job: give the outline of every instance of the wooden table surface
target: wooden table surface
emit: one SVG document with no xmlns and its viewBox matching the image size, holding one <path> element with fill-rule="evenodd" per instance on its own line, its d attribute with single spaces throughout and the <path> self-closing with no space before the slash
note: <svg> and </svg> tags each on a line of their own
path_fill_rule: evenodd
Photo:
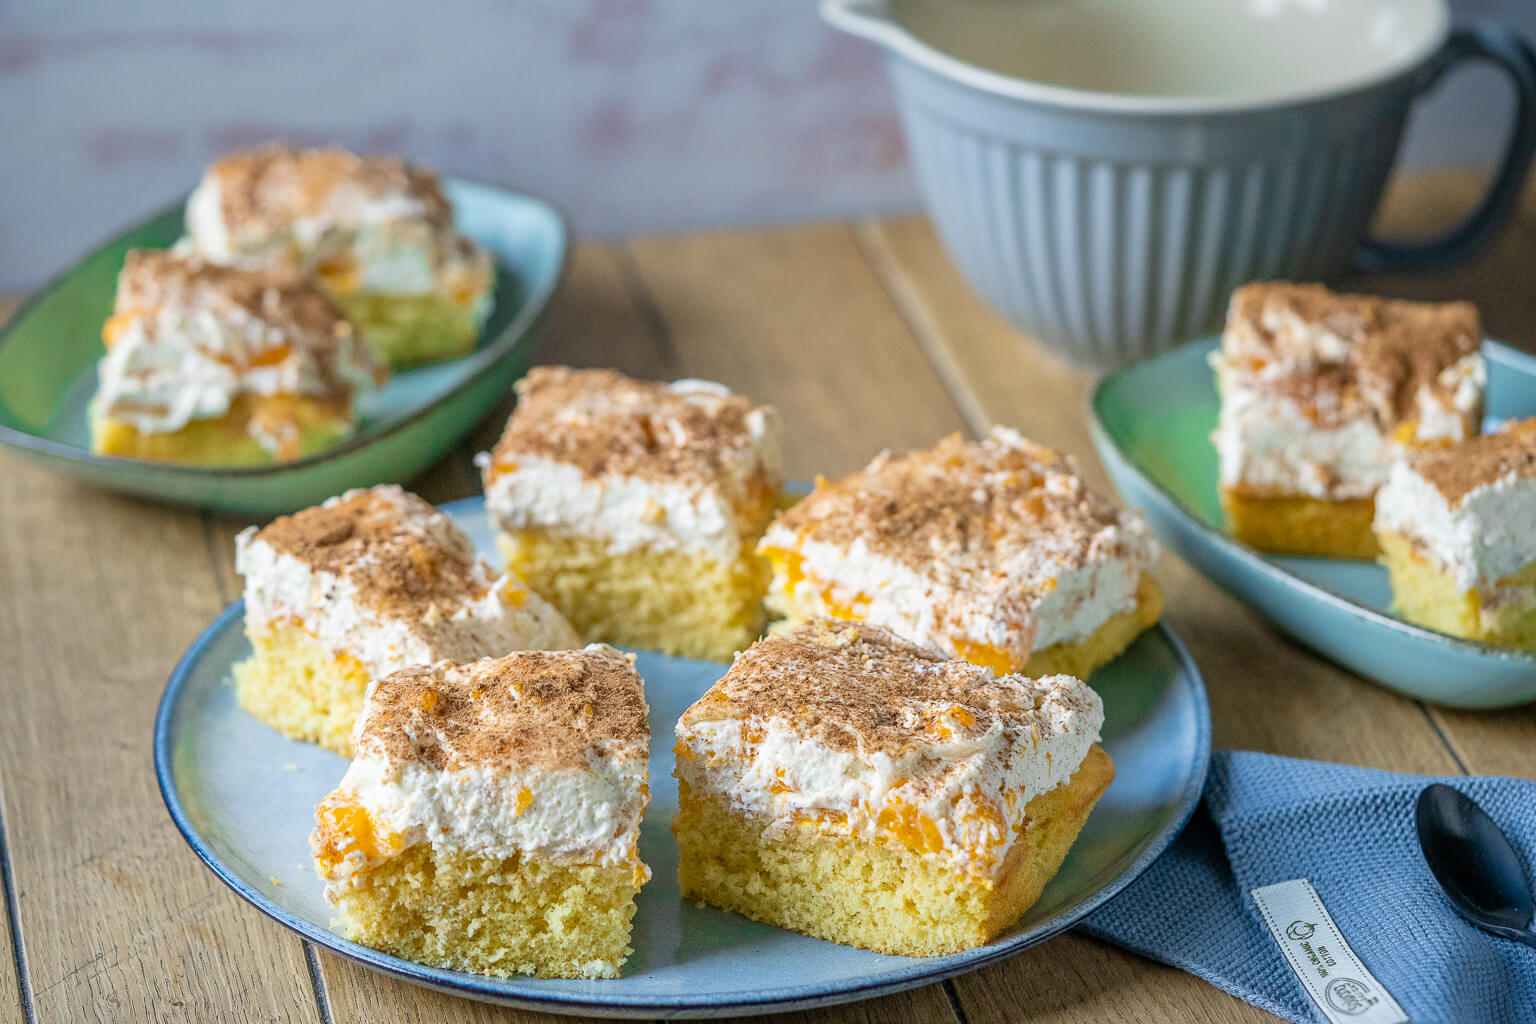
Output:
<svg viewBox="0 0 1536 1024">
<path fill-rule="evenodd" d="M 157 699 L 179 653 L 237 593 L 231 540 L 243 522 L 115 495 L 55 476 L 8 452 L 0 455 L 0 659 L 0 853 L 8 928 L 0 933 L 0 1023 L 86 1019 L 107 1021 L 524 1022 L 557 1018 L 478 1005 L 397 982 L 313 948 L 236 898 L 186 848 L 161 804 L 151 769 L 150 736 Z M 1090 377 L 1039 354 L 979 302 L 954 272 L 924 219 L 904 218 L 578 245 L 540 361 L 614 367 L 645 378 L 710 377 L 780 407 L 787 429 L 787 472 L 795 477 L 849 472 L 881 449 L 926 446 L 950 431 L 979 435 L 997 421 L 1079 455 L 1096 486 L 1109 487 L 1090 447 L 1083 410 Z M 1299 648 L 1171 555 L 1160 565 L 1170 620 L 1202 667 L 1210 691 L 1215 744 L 1408 772 L 1536 775 L 1536 709 L 1473 714 L 1429 707 L 1381 689 Z M 1019 1018 L 1053 1022 L 1244 1021 L 1269 1017 L 1188 975 L 1070 933 L 979 972 L 892 997 L 778 1020 L 991 1023 Z M 1490 335 L 1536 349 L 1536 197 L 1491 254 L 1453 273 L 1408 278 L 1358 277 L 1345 285 L 1392 294 L 1478 301 Z M 1396 182 L 1382 219 L 1405 233 L 1442 226 L 1477 193 L 1477 181 L 1450 173 Z M 464 444 L 411 486 L 435 502 L 479 492 L 470 457 L 495 439 L 507 411 L 502 407 Z"/>
</svg>

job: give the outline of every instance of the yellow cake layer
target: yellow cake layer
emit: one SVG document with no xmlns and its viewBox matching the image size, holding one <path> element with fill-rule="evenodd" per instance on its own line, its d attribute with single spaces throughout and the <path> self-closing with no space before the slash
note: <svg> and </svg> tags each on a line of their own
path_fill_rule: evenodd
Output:
<svg viewBox="0 0 1536 1024">
<path fill-rule="evenodd" d="M 397 369 L 462 357 L 475 349 L 480 334 L 476 311 L 479 296 L 465 296 L 461 302 L 438 294 L 394 295 L 361 291 L 330 290 L 332 297 L 380 360 Z"/>
<path fill-rule="evenodd" d="M 766 563 L 750 554 L 728 565 L 706 556 L 678 550 L 613 552 L 605 539 L 565 536 L 536 528 L 501 534 L 499 544 L 509 571 L 522 578 L 530 588 L 559 609 L 587 641 L 599 641 L 660 651 L 673 655 L 725 661 L 760 637 L 765 616 L 761 600 L 767 573 Z"/>
<path fill-rule="evenodd" d="M 1335 501 L 1299 496 L 1256 496 L 1222 487 L 1220 498 L 1229 531 L 1237 539 L 1261 551 L 1277 553 L 1359 559 L 1373 559 L 1380 553 L 1371 529 L 1375 508 L 1373 497 Z"/>
<path fill-rule="evenodd" d="M 353 757 L 351 731 L 362 709 L 370 675 L 356 658 L 330 651 L 305 630 L 287 621 L 246 625 L 254 654 L 234 668 L 238 703 L 249 714 L 290 738 L 317 744 L 346 758 Z"/>
<path fill-rule="evenodd" d="M 353 423 L 346 404 L 298 396 L 270 396 L 240 395 L 232 402 L 229 412 L 218 418 L 193 420 L 177 431 L 143 433 L 131 424 L 92 413 L 92 450 L 100 454 L 158 461 L 227 466 L 264 464 L 299 459 L 332 447 L 353 433 Z M 264 432 L 291 440 L 275 453 L 262 446 L 251 433 L 252 421 L 264 427 Z"/>
<path fill-rule="evenodd" d="M 1499 588 L 1524 590 L 1524 599 L 1507 599 L 1497 605 L 1488 605 L 1475 590 L 1461 590 L 1452 576 L 1436 561 L 1421 554 L 1408 537 L 1398 532 L 1381 532 L 1378 537 L 1382 551 L 1381 561 L 1389 571 L 1396 611 L 1408 621 L 1449 634 L 1490 643 L 1536 651 L 1536 561 L 1497 582 Z"/>
<path fill-rule="evenodd" d="M 1015 653 L 991 646 L 954 640 L 957 655 L 965 660 L 1003 674 L 1018 672 L 1034 677 L 1062 673 L 1086 679 L 1093 671 L 1117 657 L 1139 634 L 1159 620 L 1164 604 L 1160 586 L 1150 574 L 1143 573 L 1138 582 L 1136 607 L 1111 616 L 1086 637 L 1073 641 L 1064 641 L 1032 653 L 1022 664 Z M 827 617 L 866 622 L 862 604 L 850 606 L 830 601 L 831 588 L 805 574 L 803 564 L 781 552 L 769 551 L 773 574 L 768 601 L 769 608 L 784 615 L 784 619 L 774 624 L 775 631 L 789 629 L 811 618 Z M 788 572 L 790 565 L 797 565 L 797 572 Z"/>
<path fill-rule="evenodd" d="M 1033 904 L 1061 864 L 1094 805 L 1113 779 L 1113 761 L 1096 745 L 1075 774 L 1063 785 L 1030 801 L 1018 836 L 995 880 L 950 869 L 903 846 L 823 833 L 810 826 L 766 831 L 764 821 L 746 816 L 717 800 L 694 796 L 685 782 L 679 784 L 680 810 L 672 825 L 680 850 L 680 884 L 684 896 L 767 923 L 831 941 L 896 955 L 939 956 L 984 944 L 1010 925 Z"/>
<path fill-rule="evenodd" d="M 616 978 L 627 955 L 637 892 L 635 871 L 631 866 L 559 863 L 528 857 L 507 859 L 475 857 L 421 843 L 362 872 L 339 894 L 337 909 L 347 939 L 419 963 L 495 976 L 516 974 L 564 978 Z"/>
<path fill-rule="evenodd" d="M 1064 641 L 1032 653 L 1021 671 L 1025 676 L 1036 677 L 1057 674 L 1064 674 L 1087 680 L 1092 673 L 1118 656 L 1144 631 L 1156 623 L 1163 611 L 1164 601 L 1160 586 L 1150 574 L 1143 573 L 1138 584 L 1136 607 L 1113 615 L 1088 636 L 1076 641 Z"/>
</svg>

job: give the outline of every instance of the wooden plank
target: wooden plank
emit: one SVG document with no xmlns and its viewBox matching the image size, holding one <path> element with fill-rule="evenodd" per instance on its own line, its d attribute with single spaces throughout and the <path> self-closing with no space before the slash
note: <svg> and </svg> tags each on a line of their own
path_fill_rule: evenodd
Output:
<svg viewBox="0 0 1536 1024">
<path fill-rule="evenodd" d="M 1457 772 L 1457 766 L 1419 706 L 1339 669 L 1296 646 L 1172 555 L 1165 556 L 1157 571 L 1169 600 L 1166 617 L 1187 643 L 1205 675 L 1211 701 L 1216 745 L 1417 772 Z M 980 432 L 995 421 L 1015 426 L 1028 435 L 1076 454 L 1096 487 L 1110 486 L 1088 440 L 1085 401 L 1092 377 L 1048 357 L 986 308 L 954 271 L 926 220 L 904 219 L 866 223 L 859 234 L 884 281 Z M 1145 1020 L 1160 1006 L 1170 1018 L 1225 1019 L 1241 1011 L 1234 999 L 1173 971 L 1152 970 L 1134 957 L 1116 952 L 1095 957 L 1091 940 L 1074 937 L 1053 941 L 1040 949 L 955 983 L 970 1024 L 1011 1019 L 1022 1010 L 1046 1020 Z M 1095 966 L 1081 970 L 1084 957 Z"/>
<path fill-rule="evenodd" d="M 944 985 L 936 984 L 874 999 L 839 1004 L 819 1009 L 738 1019 L 744 1024 L 935 1024 L 940 1021 L 956 1020 L 951 1004 L 940 1002 L 948 999 Z"/>
<path fill-rule="evenodd" d="M 579 367 L 610 367 L 637 377 L 662 379 L 678 375 L 674 354 L 663 343 L 664 334 L 655 311 L 641 292 L 627 252 L 621 244 L 583 243 L 574 248 L 567 278 L 555 302 L 535 361 L 546 365 L 557 364 Z M 500 437 L 514 402 L 510 392 L 472 431 L 462 447 L 470 454 L 489 450 Z"/>
<path fill-rule="evenodd" d="M 1274 1016 L 1220 992 L 1194 976 L 1072 932 L 1030 948 L 1016 957 L 955 980 L 969 1024 L 1027 1019 L 1032 1024 L 1099 1024 L 1110 1021 L 1175 1022 L 1182 1024 L 1238 1024 L 1276 1021 Z"/>
<path fill-rule="evenodd" d="M 640 275 L 666 330 L 666 342 L 676 354 L 677 374 L 714 379 L 778 406 L 786 424 L 785 459 L 790 476 L 838 475 L 862 466 L 879 450 L 932 444 L 944 434 L 964 428 L 963 420 L 875 276 L 846 224 L 807 226 L 734 235 L 721 234 L 637 240 L 630 245 Z"/>
<path fill-rule="evenodd" d="M 443 994 L 388 977 L 326 952 L 320 952 L 318 956 L 333 1020 L 337 1024 L 383 1024 L 388 1021 L 408 1024 L 566 1024 L 583 1019 L 525 1010 L 493 1006 Z"/>
<path fill-rule="evenodd" d="M 39 1021 L 84 1018 L 171 1021 L 317 1019 L 300 943 L 229 893 L 185 846 L 162 807 L 146 752 L 158 698 L 176 658 L 221 608 L 199 514 L 122 497 L 71 482 L 7 453 L 0 460 L 7 486 L 0 491 L 0 574 L 12 598 L 0 605 L 0 636 L 11 713 L 0 715 L 0 770 L 5 782 L 5 826 L 35 1007 Z"/>
<path fill-rule="evenodd" d="M 1470 773 L 1481 775 L 1502 775 L 1536 778 L 1536 706 L 1528 705 L 1518 708 L 1482 711 L 1465 711 L 1436 707 L 1429 710 L 1462 763 Z"/>
<path fill-rule="evenodd" d="M 8 846 L 7 817 L 5 805 L 5 777 L 3 760 L 0 760 L 0 922 L 5 926 L 0 932 L 0 1024 L 24 1024 L 32 1014 L 32 997 L 24 971 L 19 969 L 24 954 L 22 946 L 15 940 L 20 934 L 20 922 L 14 906 L 16 895 Z M 20 297 L 0 297 L 0 325 L 9 319 L 21 302 Z"/>
<path fill-rule="evenodd" d="M 16 891 L 11 875 L 11 863 L 6 825 L 4 772 L 0 770 L 0 922 L 4 927 L 0 931 L 0 1024 L 26 1024 L 35 1019 L 29 979 L 23 969 L 24 945 L 16 940 L 20 934 L 20 918 L 14 905 Z"/>
<path fill-rule="evenodd" d="M 376 1021 L 429 1022 L 433 1024 L 450 1021 L 460 1024 L 564 1024 L 592 1018 L 578 1018 L 487 1005 L 444 995 L 391 980 L 343 959 L 320 953 L 328 984 L 335 978 L 342 983 L 342 991 L 331 993 L 332 1018 L 338 1023 L 371 1024 Z M 738 1019 L 744 1024 L 934 1024 L 955 1020 L 941 985 L 934 985 L 889 996 L 816 1010 Z"/>
</svg>

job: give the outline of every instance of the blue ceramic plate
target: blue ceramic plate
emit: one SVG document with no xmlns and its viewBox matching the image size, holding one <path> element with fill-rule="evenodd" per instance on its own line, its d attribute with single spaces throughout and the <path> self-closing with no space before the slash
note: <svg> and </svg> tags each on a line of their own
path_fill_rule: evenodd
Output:
<svg viewBox="0 0 1536 1024">
<path fill-rule="evenodd" d="M 99 329 L 112 307 L 116 277 L 128 248 L 169 246 L 183 233 L 180 203 L 101 246 L 28 301 L 0 331 L 0 441 L 62 472 L 105 486 L 151 497 L 266 517 L 311 505 L 348 488 L 407 479 L 426 468 L 466 433 L 498 401 L 529 362 L 566 259 L 568 233 L 558 212 L 540 200 L 481 184 L 448 179 L 444 187 L 455 208 L 457 227 L 492 253 L 498 267 L 492 307 L 476 351 L 460 359 L 399 372 L 384 387 L 359 399 L 359 433 L 335 447 L 302 460 L 266 466 L 227 468 L 191 466 L 104 456 L 90 452 L 86 407 L 96 388 L 96 364 L 103 352 Z"/>
<path fill-rule="evenodd" d="M 1391 590 L 1385 569 L 1368 561 L 1264 555 L 1227 535 L 1218 499 L 1216 454 L 1208 437 L 1216 424 L 1219 404 L 1207 356 L 1219 342 L 1205 339 L 1106 376 L 1093 392 L 1091 427 L 1096 448 L 1125 500 L 1142 508 L 1155 532 L 1179 555 L 1232 594 L 1255 607 L 1291 636 L 1344 666 L 1408 696 L 1467 709 L 1504 707 L 1536 700 L 1536 655 L 1461 639 L 1407 623 L 1391 614 Z M 1482 346 L 1489 370 L 1487 413 L 1492 421 L 1536 414 L 1536 358 L 1490 340 Z"/>
<path fill-rule="evenodd" d="M 988 946 L 935 960 L 891 957 L 815 940 L 681 900 L 676 880 L 677 854 L 668 827 L 676 808 L 670 735 L 683 710 L 722 674 L 725 666 L 641 652 L 637 666 L 645 679 L 654 741 L 650 766 L 652 800 L 643 824 L 640 851 L 655 874 L 640 896 L 631 956 L 622 979 L 607 981 L 497 979 L 421 966 L 348 942 L 329 927 L 332 916 L 310 862 L 307 844 L 314 804 L 341 779 L 346 762 L 319 748 L 285 739 L 239 711 L 229 682 L 231 665 L 248 654 L 238 602 L 211 624 L 177 666 L 160 705 L 154 740 L 157 776 L 170 813 L 194 851 L 236 892 L 266 914 L 319 945 L 382 972 L 425 986 L 486 1001 L 561 1012 L 615 1016 L 704 1016 L 801 1008 L 866 998 L 927 983 L 996 961 L 1066 929 L 1130 883 L 1162 851 L 1189 816 L 1201 792 L 1209 753 L 1209 715 L 1201 676 L 1179 642 L 1167 628 L 1155 628 L 1092 680 L 1107 706 L 1104 745 L 1117 763 L 1117 778 L 1096 808 L 1059 874 L 1019 925 Z M 491 530 L 479 498 L 446 508 L 486 552 L 491 550 Z"/>
</svg>

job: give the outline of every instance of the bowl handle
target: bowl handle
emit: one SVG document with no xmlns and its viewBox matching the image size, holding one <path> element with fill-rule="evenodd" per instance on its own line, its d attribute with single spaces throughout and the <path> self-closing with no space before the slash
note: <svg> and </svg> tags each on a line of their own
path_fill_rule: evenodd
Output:
<svg viewBox="0 0 1536 1024">
<path fill-rule="evenodd" d="M 1514 213 L 1536 148 L 1536 53 L 1522 37 L 1502 24 L 1480 21 L 1454 29 L 1439 52 L 1426 64 L 1414 89 L 1418 95 L 1429 89 L 1453 66 L 1465 60 L 1487 60 L 1507 74 L 1515 91 L 1514 118 L 1496 174 L 1479 204 L 1462 224 L 1437 237 L 1413 242 L 1387 241 L 1368 237 L 1360 244 L 1354 260 L 1359 268 L 1370 271 L 1426 270 L 1449 266 L 1470 258 L 1490 243 Z"/>
</svg>

